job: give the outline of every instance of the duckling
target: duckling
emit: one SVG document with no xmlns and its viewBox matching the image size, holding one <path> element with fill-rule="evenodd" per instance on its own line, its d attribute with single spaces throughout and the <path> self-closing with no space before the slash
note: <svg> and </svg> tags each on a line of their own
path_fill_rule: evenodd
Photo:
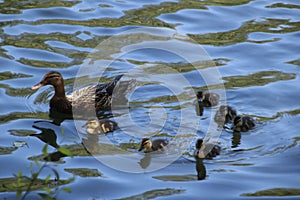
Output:
<svg viewBox="0 0 300 200">
<path fill-rule="evenodd" d="M 143 152 L 147 153 L 156 151 L 161 150 L 165 151 L 169 143 L 168 140 L 162 139 L 157 139 L 153 141 L 152 141 L 148 138 L 143 138 L 141 142 L 140 147 L 138 151 L 142 151 L 144 149 L 146 150 Z"/>
<path fill-rule="evenodd" d="M 110 82 L 106 83 L 90 85 L 75 91 L 68 95 L 65 94 L 64 83 L 63 77 L 59 72 L 55 71 L 50 71 L 44 75 L 43 79 L 36 85 L 32 86 L 31 90 L 36 90 L 46 85 L 53 85 L 55 92 L 54 96 L 50 99 L 50 111 L 55 111 L 61 113 L 72 114 L 72 108 L 83 112 L 93 112 L 101 110 L 108 110 L 111 108 L 112 94 L 115 87 L 123 75 L 116 76 L 114 80 Z M 118 87 L 118 93 L 122 94 L 126 94 L 127 89 L 132 86 L 133 82 L 131 81 L 124 81 L 118 84 L 122 86 Z"/>
<path fill-rule="evenodd" d="M 86 131 L 90 134 L 102 134 L 100 133 L 108 134 L 106 133 L 111 132 L 117 129 L 118 127 L 117 123 L 113 121 L 106 119 L 97 120 L 99 119 L 93 119 L 88 121 L 87 121 L 85 125 L 83 125 L 83 127 L 87 127 Z"/>
<path fill-rule="evenodd" d="M 197 98 L 200 106 L 201 105 L 205 107 L 209 107 L 216 106 L 218 104 L 220 97 L 219 95 L 215 93 L 212 93 L 199 91 L 197 93 Z"/>
<path fill-rule="evenodd" d="M 213 159 L 211 158 L 215 157 L 220 154 L 221 148 L 220 146 L 210 143 L 203 144 L 203 139 L 198 139 L 195 146 L 196 150 L 195 150 L 194 155 L 196 158 L 205 159 L 203 158 L 209 159 Z"/>
<path fill-rule="evenodd" d="M 255 122 L 254 119 L 248 116 L 236 116 L 234 120 L 232 129 L 235 131 L 240 132 L 245 132 L 251 129 L 255 126 Z"/>
<path fill-rule="evenodd" d="M 231 122 L 237 115 L 237 113 L 235 109 L 230 106 L 226 105 L 222 105 L 216 113 L 214 119 L 217 123 L 224 124 Z"/>
</svg>

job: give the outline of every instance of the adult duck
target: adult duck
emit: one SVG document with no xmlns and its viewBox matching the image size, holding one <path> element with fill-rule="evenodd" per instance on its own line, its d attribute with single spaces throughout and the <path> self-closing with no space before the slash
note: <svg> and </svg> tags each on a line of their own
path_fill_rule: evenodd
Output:
<svg viewBox="0 0 300 200">
<path fill-rule="evenodd" d="M 72 110 L 81 113 L 96 112 L 94 111 L 108 110 L 111 108 L 112 98 L 113 92 L 122 75 L 118 75 L 111 82 L 99 84 L 90 85 L 86 87 L 76 90 L 68 95 L 65 94 L 64 81 L 62 76 L 59 72 L 55 71 L 50 71 L 44 75 L 43 79 L 36 85 L 32 86 L 32 90 L 36 90 L 46 85 L 53 85 L 55 92 L 54 96 L 50 99 L 50 111 L 68 114 L 72 114 Z M 124 95 L 128 92 L 128 88 L 132 85 L 132 81 L 124 81 L 120 83 L 118 89 L 118 93 Z"/>
</svg>

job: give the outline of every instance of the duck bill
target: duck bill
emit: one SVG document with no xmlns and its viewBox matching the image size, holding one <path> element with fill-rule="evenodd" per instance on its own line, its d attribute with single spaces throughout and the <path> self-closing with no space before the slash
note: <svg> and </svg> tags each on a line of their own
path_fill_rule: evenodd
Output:
<svg viewBox="0 0 300 200">
<path fill-rule="evenodd" d="M 45 86 L 41 83 L 39 83 L 37 84 L 31 87 L 33 88 L 30 89 L 35 90 L 36 90 L 42 87 L 43 86 Z"/>
<path fill-rule="evenodd" d="M 137 150 L 140 151 L 141 151 L 145 148 L 142 146 L 141 145 L 139 149 Z"/>
</svg>

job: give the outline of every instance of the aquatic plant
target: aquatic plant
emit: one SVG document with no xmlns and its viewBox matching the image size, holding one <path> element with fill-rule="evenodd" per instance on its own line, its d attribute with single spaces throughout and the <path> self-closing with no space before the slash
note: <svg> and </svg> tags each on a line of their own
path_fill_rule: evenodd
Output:
<svg viewBox="0 0 300 200">
<path fill-rule="evenodd" d="M 39 190 L 38 195 L 44 199 L 55 199 L 61 191 L 70 193 L 72 191 L 66 187 L 59 187 L 59 186 L 67 184 L 73 181 L 74 177 L 66 180 L 61 180 L 58 171 L 46 161 L 41 165 L 36 159 L 33 164 L 31 164 L 29 168 L 30 170 L 30 175 L 28 176 L 23 174 L 23 172 L 19 170 L 17 174 L 14 174 L 14 178 L 8 178 L 0 180 L 2 183 L 0 187 L 0 191 L 16 191 L 16 198 L 21 199 L 26 199 L 31 192 L 34 191 Z M 45 179 L 41 178 L 40 179 L 41 173 L 48 169 L 52 170 L 52 174 L 47 175 Z M 42 151 L 45 158 L 49 157 L 48 148 L 48 143 L 43 147 Z M 66 149 L 62 148 L 58 148 L 58 150 L 65 154 L 72 156 L 70 151 Z M 54 178 L 50 178 L 53 176 L 54 174 Z M 37 167 L 37 169 L 33 168 Z"/>
</svg>

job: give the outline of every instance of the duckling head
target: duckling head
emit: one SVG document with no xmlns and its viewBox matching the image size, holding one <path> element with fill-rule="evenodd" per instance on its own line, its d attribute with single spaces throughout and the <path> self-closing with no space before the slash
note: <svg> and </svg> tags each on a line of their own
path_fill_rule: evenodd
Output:
<svg viewBox="0 0 300 200">
<path fill-rule="evenodd" d="M 64 85 L 63 79 L 61 74 L 59 72 L 55 71 L 51 71 L 47 73 L 46 73 L 41 81 L 37 84 L 31 87 L 33 88 L 30 89 L 35 90 L 36 90 L 46 85 L 51 85 L 55 87 L 57 87 L 61 85 Z"/>
<path fill-rule="evenodd" d="M 150 139 L 148 138 L 143 138 L 139 149 L 138 151 L 142 151 L 144 149 L 148 150 L 146 151 L 151 150 L 152 147 L 152 143 Z"/>
<path fill-rule="evenodd" d="M 230 128 L 234 131 L 240 132 L 241 130 L 242 124 L 243 126 L 243 121 L 241 116 L 236 116 L 233 121 L 233 126 Z"/>
<path fill-rule="evenodd" d="M 100 127 L 100 123 L 99 123 L 98 119 L 93 119 L 88 121 L 87 121 L 85 125 L 82 127 L 87 127 L 86 131 L 88 132 L 86 133 L 93 134 L 97 134 L 101 133 Z"/>
<path fill-rule="evenodd" d="M 201 158 L 201 159 L 205 158 L 205 155 L 203 149 L 204 145 L 203 147 L 203 139 L 197 139 L 195 146 L 194 156 L 197 158 Z"/>
<path fill-rule="evenodd" d="M 200 149 L 201 148 L 203 143 L 203 139 L 197 139 L 195 147 L 196 149 Z"/>
<path fill-rule="evenodd" d="M 203 92 L 202 91 L 198 91 L 196 95 L 198 100 L 202 100 L 203 98 Z"/>
<path fill-rule="evenodd" d="M 238 127 L 242 126 L 243 123 L 242 118 L 241 116 L 238 116 L 234 118 L 234 122 L 233 123 L 234 127 Z"/>
</svg>

